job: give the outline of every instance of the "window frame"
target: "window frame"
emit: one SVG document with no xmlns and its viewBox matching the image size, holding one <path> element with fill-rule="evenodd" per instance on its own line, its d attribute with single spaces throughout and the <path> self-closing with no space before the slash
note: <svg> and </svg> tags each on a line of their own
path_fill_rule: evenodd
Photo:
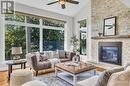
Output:
<svg viewBox="0 0 130 86">
<path fill-rule="evenodd" d="M 26 39 L 26 53 L 28 53 L 28 48 L 27 44 L 28 40 L 27 38 L 28 34 L 27 36 L 27 31 L 28 27 L 40 28 L 38 29 L 40 29 L 39 32 L 40 30 L 39 36 L 40 34 L 39 38 L 40 36 L 39 41 L 39 49 L 41 53 L 43 50 L 43 46 L 42 48 L 40 47 L 44 45 L 42 45 L 43 43 L 41 41 L 43 37 L 41 35 L 44 33 L 40 32 L 44 29 L 42 28 L 50 29 L 50 28 L 54 30 L 64 30 L 65 33 L 65 23 L 67 22 L 60 20 L 58 21 L 64 22 L 64 28 L 60 27 L 47 26 L 43 25 L 43 18 L 46 18 L 44 17 L 40 17 L 36 15 L 32 15 L 23 13 L 19 12 L 21 13 L 17 12 L 15 13 L 17 14 L 24 15 L 25 16 L 24 20 L 25 18 L 24 22 L 15 21 L 9 20 L 5 20 L 5 25 L 9 24 L 10 25 L 23 26 L 25 27 L 26 33 L 25 31 Z M 37 18 L 39 18 L 39 24 L 32 24 L 27 22 L 27 16 L 33 16 Z M 56 19 L 54 19 L 54 20 L 58 20 Z M 53 17 L 52 19 L 53 21 Z"/>
</svg>

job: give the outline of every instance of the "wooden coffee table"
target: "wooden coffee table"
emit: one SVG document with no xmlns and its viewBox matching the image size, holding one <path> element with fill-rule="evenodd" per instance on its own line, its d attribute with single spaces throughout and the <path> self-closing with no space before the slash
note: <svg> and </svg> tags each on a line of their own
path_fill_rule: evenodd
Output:
<svg viewBox="0 0 130 86">
<path fill-rule="evenodd" d="M 80 62 L 80 65 L 78 66 L 73 66 L 67 65 L 71 62 L 65 62 L 63 63 L 59 63 L 55 65 L 55 75 L 60 78 L 75 86 L 76 86 L 77 80 L 77 76 L 78 76 L 82 73 L 90 71 L 95 71 L 93 72 L 95 76 L 96 72 L 96 67 L 94 65 L 85 63 L 84 62 Z M 65 72 L 70 75 L 73 76 L 73 82 L 71 83 L 66 80 L 62 77 L 58 76 L 59 70 L 61 72 Z"/>
</svg>

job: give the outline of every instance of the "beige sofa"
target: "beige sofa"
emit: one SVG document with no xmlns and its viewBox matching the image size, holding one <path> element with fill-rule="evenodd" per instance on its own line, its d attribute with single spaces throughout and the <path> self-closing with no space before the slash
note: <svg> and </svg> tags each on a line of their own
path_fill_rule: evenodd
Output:
<svg viewBox="0 0 130 86">
<path fill-rule="evenodd" d="M 107 86 L 130 86 L 130 66 L 128 67 L 123 71 L 115 73 L 113 73 L 110 77 L 108 81 Z M 94 76 L 90 78 L 79 82 L 78 81 L 77 86 L 95 86 L 97 82 L 99 77 L 98 76 Z"/>
<path fill-rule="evenodd" d="M 45 51 L 41 53 L 40 53 L 37 55 L 38 52 L 34 52 L 26 54 L 27 64 L 28 62 L 29 68 L 30 68 L 34 70 L 35 72 L 36 70 L 36 77 L 37 75 L 39 70 L 41 70 L 48 69 L 52 67 L 52 61 L 51 63 L 52 59 L 54 60 L 55 59 L 59 59 L 55 62 L 62 62 L 71 61 L 73 57 L 75 54 L 76 53 L 71 52 L 61 51 L 55 52 L 57 51 Z M 45 56 L 43 55 L 46 54 Z M 41 59 L 42 57 L 42 61 Z"/>
</svg>

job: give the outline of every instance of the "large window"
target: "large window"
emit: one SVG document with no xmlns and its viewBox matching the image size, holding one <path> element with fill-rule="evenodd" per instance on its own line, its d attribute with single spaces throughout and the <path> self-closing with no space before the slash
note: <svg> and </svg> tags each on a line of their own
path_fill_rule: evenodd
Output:
<svg viewBox="0 0 130 86">
<path fill-rule="evenodd" d="M 15 15 L 11 14 L 6 14 L 5 16 L 5 20 L 12 21 L 21 22 L 25 22 L 25 16 L 24 15 L 16 14 Z"/>
<path fill-rule="evenodd" d="M 40 39 L 39 41 L 40 37 L 40 32 L 39 28 L 32 27 L 28 27 L 28 52 L 34 52 L 39 51 L 39 43 Z"/>
<path fill-rule="evenodd" d="M 51 51 L 60 50 L 64 50 L 64 31 L 63 30 L 59 30 L 47 29 L 43 29 L 43 50 L 46 51 L 53 50 Z"/>
<path fill-rule="evenodd" d="M 12 58 L 11 54 L 11 50 L 13 46 L 22 46 L 23 54 L 23 55 L 21 56 L 23 58 L 25 57 L 23 56 L 24 54 L 25 56 L 26 50 L 26 42 L 25 31 L 25 27 L 23 26 L 19 26 L 9 25 L 5 25 L 5 56 L 6 58 L 4 59 L 8 60 Z"/>
<path fill-rule="evenodd" d="M 22 47 L 23 53 L 21 56 L 21 58 L 25 58 L 25 54 L 29 52 L 34 52 L 43 50 L 47 51 L 48 50 L 63 50 L 64 48 L 64 26 L 65 22 L 64 21 L 48 18 L 36 16 L 19 13 L 14 14 L 16 15 L 5 15 L 5 59 L 8 60 L 12 59 L 12 57 L 11 50 L 13 46 L 15 46 Z M 40 43 L 40 41 L 43 41 L 43 44 Z M 43 46 L 42 49 L 39 47 Z M 47 29 L 42 29 L 45 28 Z"/>
<path fill-rule="evenodd" d="M 53 20 L 49 18 L 43 18 L 43 25 L 47 26 L 58 27 L 64 28 L 64 24 L 65 22 L 59 20 L 53 19 Z"/>
<path fill-rule="evenodd" d="M 86 55 L 86 33 L 87 35 L 86 31 L 80 30 L 80 54 L 85 55 Z"/>
<path fill-rule="evenodd" d="M 27 23 L 34 24 L 38 24 L 39 25 L 40 24 L 39 19 L 40 18 L 29 16 L 25 17 L 27 18 Z"/>
<path fill-rule="evenodd" d="M 87 29 L 86 24 L 86 20 L 81 20 L 80 22 L 79 20 L 80 28 L 80 54 L 82 55 L 86 55 L 86 51 L 87 53 L 86 48 L 86 44 L 87 32 L 86 33 Z"/>
</svg>

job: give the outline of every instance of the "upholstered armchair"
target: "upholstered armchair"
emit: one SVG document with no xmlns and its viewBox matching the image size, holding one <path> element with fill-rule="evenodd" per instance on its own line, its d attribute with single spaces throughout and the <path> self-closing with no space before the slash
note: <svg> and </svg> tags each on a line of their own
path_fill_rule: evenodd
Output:
<svg viewBox="0 0 130 86">
<path fill-rule="evenodd" d="M 125 70 L 120 72 L 114 73 L 111 75 L 108 81 L 106 86 L 130 86 L 130 66 L 128 66 Z M 92 77 L 87 79 L 79 82 L 78 81 L 77 86 L 96 86 L 94 85 L 98 86 L 96 84 L 99 78 L 99 76 L 94 76 Z"/>
</svg>

